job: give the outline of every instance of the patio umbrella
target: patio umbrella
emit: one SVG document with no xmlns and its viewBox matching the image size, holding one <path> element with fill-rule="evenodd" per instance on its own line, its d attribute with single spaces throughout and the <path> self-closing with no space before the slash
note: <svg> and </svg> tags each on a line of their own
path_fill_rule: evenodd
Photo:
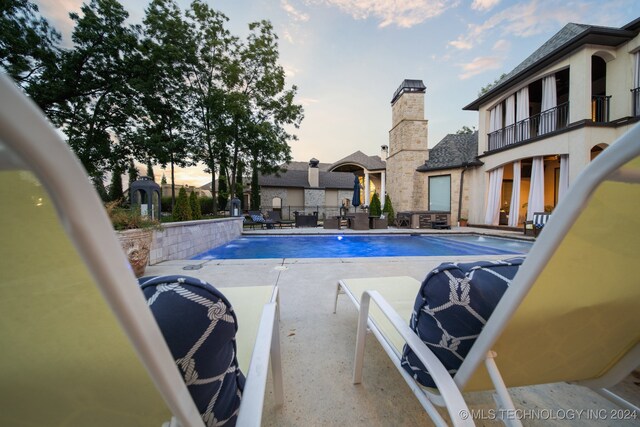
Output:
<svg viewBox="0 0 640 427">
<path fill-rule="evenodd" d="M 354 191 L 352 201 L 352 205 L 356 208 L 361 204 L 360 193 L 360 184 L 357 176 L 355 176 L 354 181 Z"/>
</svg>

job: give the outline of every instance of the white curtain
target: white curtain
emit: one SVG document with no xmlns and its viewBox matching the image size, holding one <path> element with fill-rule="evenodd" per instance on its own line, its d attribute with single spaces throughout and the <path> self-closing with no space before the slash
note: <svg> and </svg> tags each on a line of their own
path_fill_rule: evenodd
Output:
<svg viewBox="0 0 640 427">
<path fill-rule="evenodd" d="M 518 124 L 516 131 L 516 142 L 526 140 L 530 138 L 529 120 L 529 96 L 528 87 L 525 87 L 517 92 L 517 98 L 516 121 Z"/>
<path fill-rule="evenodd" d="M 503 136 L 501 132 L 493 133 L 494 132 L 502 129 L 502 104 L 499 104 L 490 110 L 490 116 L 489 133 L 493 135 L 490 136 L 490 145 L 489 149 L 494 149 L 499 148 L 503 146 Z"/>
<path fill-rule="evenodd" d="M 510 126 L 515 124 L 515 95 L 511 95 L 506 99 L 505 106 L 505 124 L 504 122 L 505 130 L 505 145 L 509 145 L 515 143 L 515 126 Z"/>
<path fill-rule="evenodd" d="M 513 175 L 512 192 L 510 204 L 509 217 L 509 226 L 514 227 L 518 226 L 519 213 L 520 205 L 520 197 L 521 175 L 521 165 L 520 161 L 516 161 L 513 165 Z"/>
<path fill-rule="evenodd" d="M 569 155 L 560 155 L 560 169 L 559 173 L 558 194 L 558 202 L 563 198 L 567 191 L 569 186 Z"/>
<path fill-rule="evenodd" d="M 532 165 L 530 187 L 528 202 L 527 220 L 532 220 L 534 212 L 544 212 L 544 168 L 543 157 L 534 157 Z"/>
<path fill-rule="evenodd" d="M 485 224 L 490 225 L 498 225 L 499 223 L 501 195 L 503 172 L 503 167 L 499 167 L 491 171 L 489 177 L 489 189 L 485 219 Z"/>
<path fill-rule="evenodd" d="M 557 100 L 556 83 L 555 74 L 542 79 L 542 92 L 541 109 L 539 129 L 538 130 L 540 135 L 556 130 L 556 112 L 555 108 L 557 105 Z"/>
</svg>

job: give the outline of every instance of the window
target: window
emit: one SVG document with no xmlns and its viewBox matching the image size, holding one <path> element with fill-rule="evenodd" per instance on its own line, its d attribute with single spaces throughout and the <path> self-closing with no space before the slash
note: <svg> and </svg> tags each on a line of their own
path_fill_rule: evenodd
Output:
<svg viewBox="0 0 640 427">
<path fill-rule="evenodd" d="M 445 175 L 443 176 L 433 176 L 429 177 L 429 211 L 442 211 L 449 212 L 451 207 L 451 175 Z"/>
</svg>

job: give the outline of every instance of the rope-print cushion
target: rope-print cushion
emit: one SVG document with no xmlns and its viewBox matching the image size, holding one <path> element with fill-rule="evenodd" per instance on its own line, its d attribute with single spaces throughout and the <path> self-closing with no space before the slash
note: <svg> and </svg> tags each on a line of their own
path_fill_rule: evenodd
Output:
<svg viewBox="0 0 640 427">
<path fill-rule="evenodd" d="M 264 223 L 265 221 L 265 219 L 262 214 L 252 214 L 251 217 L 254 222 L 259 222 Z"/>
<path fill-rule="evenodd" d="M 435 354 L 452 376 L 456 373 L 496 306 L 525 258 L 513 258 L 505 261 L 483 261 L 471 263 L 444 263 L 429 273 L 423 282 L 416 299 L 410 322 L 410 326 L 422 340 Z M 435 387 L 432 377 L 411 349 L 405 345 L 402 358 L 402 366 L 417 381 L 424 386 Z"/>
<path fill-rule="evenodd" d="M 207 426 L 235 425 L 245 379 L 238 367 L 235 336 L 237 329 L 236 316 L 228 300 L 213 286 L 198 279 L 182 276 L 143 277 L 139 281 L 144 294 L 191 395 Z"/>
</svg>

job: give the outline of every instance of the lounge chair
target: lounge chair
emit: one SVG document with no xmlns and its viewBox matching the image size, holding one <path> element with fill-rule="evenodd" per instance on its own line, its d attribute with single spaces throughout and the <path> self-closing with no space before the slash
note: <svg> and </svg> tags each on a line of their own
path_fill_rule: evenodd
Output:
<svg viewBox="0 0 640 427">
<path fill-rule="evenodd" d="M 533 214 L 532 219 L 524 222 L 523 229 L 524 235 L 531 235 L 537 237 L 550 218 L 551 214 L 550 212 L 537 212 Z"/>
<path fill-rule="evenodd" d="M 0 262 L 2 297 L 0 301 L 0 345 L 2 356 L 0 371 L 0 425 L 84 425 L 99 426 L 140 425 L 159 426 L 174 417 L 170 425 L 205 426 L 133 274 L 99 198 L 79 162 L 34 104 L 28 100 L 6 76 L 0 76 L 0 195 L 6 202 L 0 210 Z M 245 299 L 232 295 L 242 290 L 229 290 L 228 297 L 235 307 L 242 329 L 254 321 L 243 319 L 248 311 L 254 318 L 262 313 L 262 321 L 247 373 L 247 381 L 241 403 L 238 425 L 259 425 L 264 391 L 272 334 L 278 332 L 275 326 L 276 304 L 269 294 L 263 309 L 257 297 L 250 307 L 241 307 Z M 276 401 L 281 401 L 281 393 L 276 389 Z"/>
<path fill-rule="evenodd" d="M 272 210 L 267 212 L 268 218 L 274 221 L 281 229 L 284 225 L 288 227 L 293 228 L 295 221 L 293 220 L 282 220 L 281 216 L 280 211 Z"/>
<path fill-rule="evenodd" d="M 640 224 L 640 126 L 636 125 L 609 147 L 580 175 L 545 226 L 546 232 L 539 237 L 458 368 L 451 375 L 436 355 L 437 345 L 426 345 L 408 325 L 408 312 L 411 308 L 411 294 L 417 295 L 420 284 L 413 278 L 352 279 L 340 281 L 338 289 L 344 289 L 359 309 L 354 376 L 354 383 L 361 383 L 366 329 L 370 328 L 435 423 L 447 425 L 433 405 L 445 406 L 454 425 L 473 425 L 471 417 L 462 420 L 460 413 L 469 414 L 462 392 L 494 389 L 499 407 L 513 415 L 515 410 L 506 388 L 565 381 L 589 387 L 630 411 L 640 411 L 637 407 L 605 389 L 618 383 L 640 365 L 640 285 L 633 271 L 637 258 Z M 421 387 L 402 365 L 401 357 L 404 343 L 409 345 L 434 380 L 436 388 Z M 512 418 L 512 424 L 519 425 L 519 420 Z"/>
<path fill-rule="evenodd" d="M 260 224 L 262 228 L 273 229 L 276 223 L 273 219 L 269 219 L 264 217 L 261 211 L 249 211 L 249 214 L 252 220 L 255 224 Z"/>
</svg>

